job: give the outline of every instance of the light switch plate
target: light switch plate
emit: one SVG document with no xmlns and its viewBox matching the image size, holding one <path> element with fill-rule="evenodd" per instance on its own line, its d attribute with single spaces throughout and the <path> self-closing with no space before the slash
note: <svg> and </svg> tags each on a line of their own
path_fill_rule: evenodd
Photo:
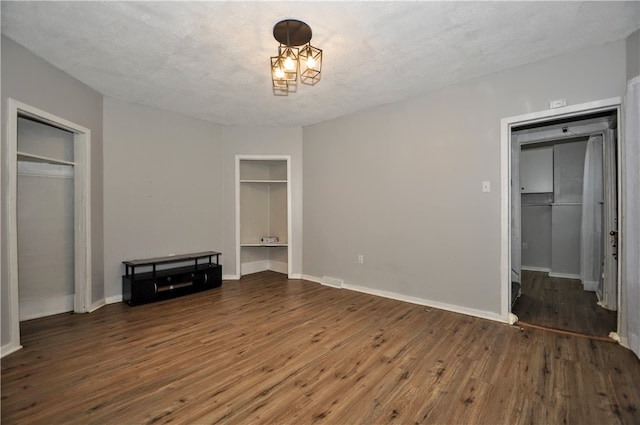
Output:
<svg viewBox="0 0 640 425">
<path fill-rule="evenodd" d="M 491 181 L 483 181 L 482 184 L 482 192 L 489 192 L 491 191 L 490 182 Z"/>
</svg>

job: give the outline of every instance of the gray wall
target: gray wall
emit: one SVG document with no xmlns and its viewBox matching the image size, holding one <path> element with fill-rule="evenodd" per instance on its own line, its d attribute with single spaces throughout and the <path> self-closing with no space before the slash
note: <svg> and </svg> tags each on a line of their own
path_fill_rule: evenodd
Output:
<svg viewBox="0 0 640 425">
<path fill-rule="evenodd" d="M 223 184 L 222 163 L 223 159 L 222 126 L 173 113 L 124 102 L 104 97 L 104 144 L 105 272 L 105 293 L 107 298 L 122 296 L 121 275 L 125 273 L 122 261 L 126 260 L 210 250 L 226 252 L 222 239 L 222 202 Z"/>
<path fill-rule="evenodd" d="M 554 158 L 554 176 L 553 180 L 554 184 L 554 203 L 582 203 L 584 169 L 584 165 L 587 141 L 583 141 L 566 143 L 559 143 L 553 146 Z"/>
<path fill-rule="evenodd" d="M 551 236 L 551 206 L 535 206 L 523 204 L 521 210 L 521 217 L 522 265 L 522 269 L 549 271 L 551 268 L 551 257 L 552 253 Z"/>
<path fill-rule="evenodd" d="M 582 203 L 584 164 L 587 141 L 554 144 L 554 201 L 551 214 L 551 271 L 550 276 L 580 278 L 580 260 Z"/>
<path fill-rule="evenodd" d="M 88 128 L 92 130 L 91 149 L 91 199 L 92 277 L 93 281 L 92 298 L 94 302 L 103 298 L 103 257 L 102 150 L 102 96 L 98 93 L 30 52 L 10 39 L 2 36 L 1 85 L 2 108 L 6 108 L 8 96 L 12 98 Z M 9 342 L 9 322 L 6 318 L 9 302 L 7 295 L 8 284 L 7 231 L 6 213 L 3 209 L 1 223 L 1 301 L 2 317 L 1 342 L 3 346 Z M 6 114 L 2 113 L 2 176 L 1 197 L 4 207 L 7 196 L 7 171 L 4 163 L 6 144 Z"/>
<path fill-rule="evenodd" d="M 221 236 L 223 253 L 231 253 L 235 245 L 235 210 L 225 207 L 234 197 L 232 159 L 237 153 L 258 154 L 292 153 L 298 195 L 305 191 L 304 204 L 294 204 L 294 226 L 302 226 L 293 270 L 312 276 L 333 276 L 367 287 L 499 313 L 500 191 L 500 118 L 547 109 L 549 99 L 566 98 L 569 105 L 624 94 L 624 81 L 640 73 L 637 50 L 640 37 L 638 31 L 626 40 L 572 53 L 463 83 L 409 100 L 300 129 L 248 129 L 226 128 L 158 111 L 105 99 L 105 118 L 111 125 L 105 132 L 113 145 L 105 167 L 112 171 L 104 186 L 110 193 L 103 210 L 103 101 L 101 95 L 7 38 L 2 37 L 2 106 L 11 97 L 92 129 L 92 241 L 93 301 L 120 294 L 119 263 L 123 258 L 169 250 L 217 247 Z M 206 215 L 211 224 L 204 236 L 179 246 L 160 236 L 170 220 L 201 219 Z M 202 196 L 184 195 L 177 189 L 178 182 L 200 188 L 201 178 L 207 179 L 204 213 L 166 204 L 174 193 L 184 202 L 201 202 Z M 110 232 L 131 222 L 147 226 L 152 239 L 138 246 L 133 234 L 103 242 L 103 231 Z M 1 286 L 2 312 L 7 312 L 6 214 L 2 214 Z M 141 128 L 143 123 L 160 124 L 166 118 L 181 130 L 196 122 L 197 130 L 170 131 L 168 136 Z M 176 180 L 167 182 L 161 167 L 179 164 L 188 171 Z M 222 255 L 226 273 L 236 267 L 234 255 Z M 492 181 L 492 193 L 480 193 L 481 180 Z M 6 199 L 6 169 L 2 163 L 2 200 Z M 1 344 L 8 342 L 7 323 L 3 315 Z M 196 160 L 176 148 L 185 144 L 193 149 Z M 132 165 L 123 152 L 132 151 L 140 163 Z M 134 192 L 148 195 L 127 205 L 120 201 L 137 198 Z M 193 161 L 202 166 L 207 158 L 206 170 L 193 170 Z M 159 181 L 170 185 L 166 196 L 160 190 Z M 357 265 L 357 254 L 365 255 L 365 264 Z M 3 155 L 6 116 L 2 115 Z M 103 226 L 103 213 L 115 216 Z M 122 165 L 140 167 L 139 175 Z M 302 155 L 305 159 L 304 184 L 302 178 Z M 105 271 L 103 257 L 111 266 Z M 187 140 L 196 132 L 196 140 Z M 215 184 L 222 180 L 222 190 Z"/>
<path fill-rule="evenodd" d="M 566 98 L 569 105 L 624 95 L 626 75 L 625 41 L 586 49 L 459 84 L 413 99 L 373 109 L 304 128 L 303 136 L 304 174 L 304 273 L 316 277 L 327 275 L 355 285 L 492 313 L 500 313 L 500 204 L 500 120 L 504 118 L 547 109 L 551 99 Z M 481 183 L 484 179 L 491 182 L 491 193 L 481 193 Z M 357 254 L 364 254 L 365 264 L 357 264 Z"/>
<path fill-rule="evenodd" d="M 640 30 L 633 32 L 626 40 L 626 50 L 627 62 L 626 60 L 627 68 L 627 80 L 630 80 L 634 77 L 640 75 Z"/>
</svg>

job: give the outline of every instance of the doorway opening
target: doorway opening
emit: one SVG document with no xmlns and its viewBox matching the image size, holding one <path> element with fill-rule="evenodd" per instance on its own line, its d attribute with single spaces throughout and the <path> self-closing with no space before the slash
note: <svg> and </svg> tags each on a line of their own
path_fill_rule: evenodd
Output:
<svg viewBox="0 0 640 425">
<path fill-rule="evenodd" d="M 524 323 L 583 334 L 604 337 L 616 330 L 617 290 L 617 271 L 616 244 L 617 226 L 616 141 L 617 117 L 615 111 L 605 111 L 566 119 L 512 128 L 512 170 L 519 170 L 518 177 L 520 192 L 512 197 L 512 203 L 519 203 L 519 214 L 512 217 L 515 239 L 520 239 L 520 297 L 513 302 L 512 312 Z M 519 246 L 514 244 L 514 252 Z"/>
<path fill-rule="evenodd" d="M 517 322 L 583 334 L 605 336 L 619 329 L 619 287 L 617 255 L 619 180 L 619 132 L 620 98 L 616 98 L 503 119 L 503 158 L 508 164 L 505 181 L 512 183 L 503 190 L 503 211 L 507 212 L 508 218 L 503 217 L 503 235 L 509 242 L 503 248 L 503 290 L 503 309 L 510 323 Z"/>
<path fill-rule="evenodd" d="M 7 105 L 7 148 L 6 163 L 8 180 L 6 205 L 7 229 L 8 283 L 7 287 L 8 311 L 7 315 L 10 332 L 10 341 L 1 347 L 1 355 L 4 356 L 21 348 L 20 337 L 19 269 L 18 264 L 18 161 L 36 164 L 49 164 L 49 173 L 55 168 L 61 173 L 66 173 L 60 167 L 73 166 L 73 183 L 71 188 L 73 201 L 73 249 L 73 267 L 73 312 L 82 313 L 90 311 L 91 305 L 91 260 L 90 193 L 90 147 L 91 133 L 89 129 L 39 109 L 10 98 Z M 18 144 L 18 119 L 24 119 L 42 124 L 71 133 L 72 143 L 69 154 L 72 159 L 52 157 L 45 152 L 20 151 Z M 39 261 L 35 259 L 27 261 Z"/>
<path fill-rule="evenodd" d="M 74 239 L 73 235 L 74 215 L 73 195 L 74 181 L 73 133 L 18 114 L 17 198 L 16 207 L 18 248 L 19 320 L 23 321 L 73 311 L 74 291 Z"/>
<path fill-rule="evenodd" d="M 236 181 L 236 276 L 241 277 L 245 275 L 270 270 L 292 276 L 292 253 L 291 242 L 294 236 L 292 228 L 291 159 L 290 155 L 237 155 L 235 161 Z"/>
</svg>

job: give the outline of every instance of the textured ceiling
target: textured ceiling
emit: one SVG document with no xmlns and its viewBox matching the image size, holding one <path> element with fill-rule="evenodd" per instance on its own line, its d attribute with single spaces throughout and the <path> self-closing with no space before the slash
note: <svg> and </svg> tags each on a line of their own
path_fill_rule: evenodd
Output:
<svg viewBox="0 0 640 425">
<path fill-rule="evenodd" d="M 451 84 L 582 48 L 621 39 L 640 27 L 640 2 L 230 2 L 1 2 L 2 33 L 106 96 L 177 112 L 224 125 L 243 126 L 300 126 L 318 122 L 421 94 Z M 306 21 L 313 30 L 312 44 L 324 50 L 322 80 L 315 86 L 299 86 L 298 91 L 287 96 L 273 96 L 268 62 L 278 49 L 272 34 L 273 25 L 285 17 Z"/>
</svg>

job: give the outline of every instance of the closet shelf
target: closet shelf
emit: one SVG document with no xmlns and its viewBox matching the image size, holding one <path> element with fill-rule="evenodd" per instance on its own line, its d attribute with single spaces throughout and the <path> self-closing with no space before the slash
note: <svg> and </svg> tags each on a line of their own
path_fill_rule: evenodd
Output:
<svg viewBox="0 0 640 425">
<path fill-rule="evenodd" d="M 287 183 L 287 180 L 266 180 L 248 179 L 244 179 L 239 181 L 241 182 L 239 183 Z"/>
<path fill-rule="evenodd" d="M 258 242 L 256 243 L 241 243 L 241 247 L 286 247 L 289 245 L 286 243 L 262 243 Z"/>
<path fill-rule="evenodd" d="M 71 161 L 67 161 L 53 158 L 37 155 L 21 152 L 17 152 L 17 157 L 18 161 L 45 163 L 60 165 L 68 165 L 73 166 L 76 164 Z"/>
</svg>

